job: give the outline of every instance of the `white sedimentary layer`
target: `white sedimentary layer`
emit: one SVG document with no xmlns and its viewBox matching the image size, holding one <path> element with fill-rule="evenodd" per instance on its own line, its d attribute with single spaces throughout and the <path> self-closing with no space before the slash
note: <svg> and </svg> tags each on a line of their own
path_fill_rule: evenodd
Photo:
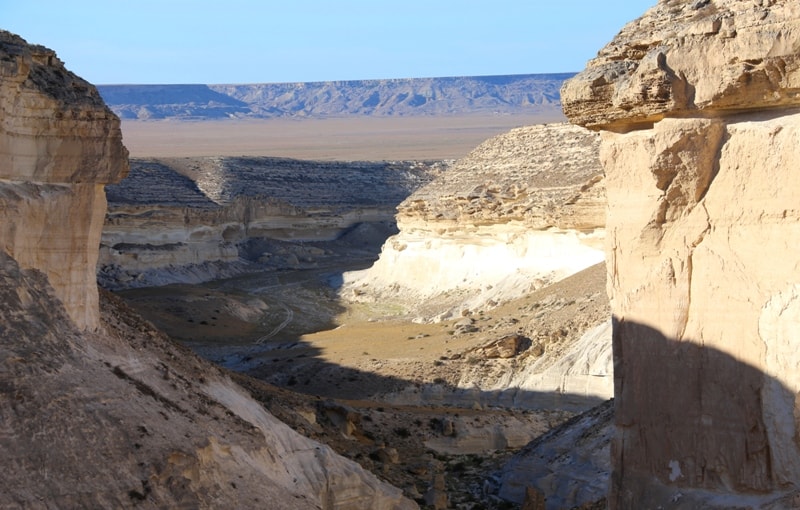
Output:
<svg viewBox="0 0 800 510">
<path fill-rule="evenodd" d="M 496 303 L 516 298 L 602 261 L 604 257 L 602 229 L 586 232 L 553 228 L 542 231 L 531 230 L 520 223 L 479 226 L 442 234 L 431 230 L 416 229 L 403 231 L 386 242 L 379 259 L 369 270 L 345 274 L 345 283 L 357 293 L 364 292 L 393 293 L 400 299 L 412 301 L 427 300 L 447 293 L 469 294 L 460 304 L 469 308 L 480 308 L 489 303 Z"/>
<path fill-rule="evenodd" d="M 431 182 L 414 193 L 398 206 L 398 234 L 385 243 L 379 260 L 367 271 L 346 275 L 342 294 L 346 299 L 367 300 L 404 300 L 418 309 L 421 304 L 439 302 L 422 312 L 421 320 L 445 318 L 465 307 L 475 309 L 512 299 L 570 275 L 603 260 L 605 191 L 598 155 L 599 138 L 589 131 L 564 124 L 521 127 L 486 141 Z"/>
</svg>

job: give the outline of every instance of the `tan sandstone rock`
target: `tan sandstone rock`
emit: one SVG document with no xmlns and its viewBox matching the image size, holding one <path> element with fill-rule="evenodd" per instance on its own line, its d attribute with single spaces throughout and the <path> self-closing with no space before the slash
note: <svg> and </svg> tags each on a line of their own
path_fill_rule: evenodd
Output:
<svg viewBox="0 0 800 510">
<path fill-rule="evenodd" d="M 24 267 L 44 271 L 73 321 L 81 328 L 95 329 L 99 324 L 99 316 L 95 269 L 105 206 L 104 184 L 118 181 L 128 173 L 127 151 L 122 144 L 118 118 L 107 108 L 93 86 L 66 70 L 53 51 L 39 46 L 29 46 L 23 39 L 0 30 L 0 207 L 2 247 Z"/>
<path fill-rule="evenodd" d="M 599 52 L 583 72 L 565 84 L 562 90 L 564 111 L 571 120 L 580 125 L 621 129 L 654 122 L 668 116 L 700 116 L 706 113 L 733 113 L 740 110 L 784 108 L 800 105 L 800 58 L 797 43 L 800 26 L 800 5 L 790 1 L 770 0 L 702 0 L 694 1 L 662 0 L 643 17 L 626 25 L 615 39 Z"/>
<path fill-rule="evenodd" d="M 613 469 L 610 503 L 613 508 L 729 508 L 739 504 L 752 508 L 790 508 L 800 489 L 800 387 L 796 333 L 800 328 L 798 288 L 800 273 L 793 246 L 800 229 L 798 162 L 800 158 L 799 90 L 800 8 L 795 2 L 714 0 L 691 2 L 664 1 L 630 24 L 562 91 L 565 111 L 578 124 L 606 129 L 601 148 L 609 202 L 606 249 L 614 327 L 616 435 L 612 449 Z"/>
</svg>

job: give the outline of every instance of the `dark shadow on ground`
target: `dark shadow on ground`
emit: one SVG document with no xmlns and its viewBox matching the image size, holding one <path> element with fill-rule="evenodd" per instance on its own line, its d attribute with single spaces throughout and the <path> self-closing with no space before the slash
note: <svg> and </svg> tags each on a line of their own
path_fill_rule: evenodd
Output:
<svg viewBox="0 0 800 510">
<path fill-rule="evenodd" d="M 537 392 L 516 388 L 490 391 L 455 387 L 440 375 L 467 370 L 468 365 L 480 365 L 484 360 L 470 358 L 463 352 L 447 352 L 444 347 L 429 366 L 418 366 L 408 372 L 418 372 L 419 377 L 391 377 L 361 368 L 357 369 L 332 362 L 319 349 L 303 339 L 303 335 L 339 328 L 338 317 L 346 311 L 334 287 L 343 280 L 342 262 L 335 268 L 318 268 L 290 271 L 261 272 L 199 285 L 173 285 L 157 288 L 137 289 L 120 293 L 131 305 L 172 338 L 188 346 L 204 357 L 222 366 L 291 390 L 325 398 L 368 399 L 392 392 L 394 401 L 440 406 L 521 409 L 555 409 L 579 412 L 601 403 L 603 399 L 592 395 L 552 392 Z M 407 348 L 409 359 L 427 342 L 444 342 L 453 338 L 446 324 L 419 327 L 408 323 L 406 333 L 393 332 L 393 342 L 401 342 L 400 353 Z M 374 352 L 380 350 L 371 343 L 385 341 L 378 327 L 372 337 L 359 337 L 364 343 L 351 353 L 364 366 L 384 362 Z M 347 269 L 367 268 L 373 259 L 351 262 Z M 431 339 L 420 331 L 438 332 L 438 339 Z M 492 337 L 493 332 L 481 332 L 488 342 L 501 336 Z"/>
</svg>

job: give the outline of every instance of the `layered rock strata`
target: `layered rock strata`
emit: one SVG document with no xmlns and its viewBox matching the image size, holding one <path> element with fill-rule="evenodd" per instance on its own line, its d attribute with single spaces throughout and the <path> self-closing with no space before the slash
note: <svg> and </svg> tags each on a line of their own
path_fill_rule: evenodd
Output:
<svg viewBox="0 0 800 510">
<path fill-rule="evenodd" d="M 565 111 L 575 123 L 604 130 L 601 157 L 606 172 L 609 207 L 606 244 L 614 333 L 616 432 L 612 450 L 613 470 L 610 501 L 612 508 L 793 508 L 800 504 L 800 380 L 797 375 L 797 342 L 793 332 L 800 328 L 798 301 L 800 274 L 791 243 L 800 230 L 797 202 L 800 184 L 794 169 L 800 159 L 800 35 L 800 6 L 788 1 L 705 0 L 694 2 L 663 1 L 627 27 L 562 91 Z"/>
<path fill-rule="evenodd" d="M 517 408 L 551 408 L 581 410 L 611 396 L 610 329 L 606 314 L 589 322 L 563 321 L 563 334 L 552 344 L 542 320 L 524 320 L 525 315 L 558 314 L 563 309 L 573 309 L 577 315 L 606 298 L 594 299 L 595 288 L 603 288 L 604 272 L 586 269 L 603 260 L 602 248 L 605 220 L 605 186 L 598 157 L 599 137 L 587 130 L 564 124 L 521 127 L 486 141 L 431 182 L 414 193 L 398 207 L 399 234 L 387 240 L 375 265 L 364 271 L 346 273 L 340 295 L 354 303 L 395 303 L 406 307 L 415 322 L 455 321 L 453 334 L 479 334 L 481 314 L 513 300 L 542 291 L 541 310 L 513 310 L 517 332 L 531 337 L 546 353 L 535 356 L 528 351 L 522 360 L 493 360 L 493 371 L 479 364 L 465 368 L 452 389 L 407 387 L 404 391 L 381 397 L 401 404 L 440 403 L 499 405 Z M 551 294 L 543 290 L 585 269 L 581 284 L 568 284 Z M 477 351 L 468 356 L 483 360 L 488 356 Z"/>
<path fill-rule="evenodd" d="M 141 505 L 154 508 L 267 507 L 285 509 L 417 508 L 399 492 L 325 446 L 299 435 L 273 417 L 220 370 L 175 345 L 107 293 L 100 308 L 94 273 L 105 203 L 103 184 L 121 178 L 127 170 L 126 153 L 119 136 L 118 119 L 106 109 L 93 87 L 68 72 L 49 49 L 28 45 L 21 38 L 0 30 L 0 127 L 0 166 L 3 225 L 0 258 L 0 372 L 0 455 L 4 463 L 0 489 L 0 508 L 127 508 Z"/>
<path fill-rule="evenodd" d="M 376 264 L 366 272 L 347 275 L 345 293 L 357 300 L 383 298 L 418 304 L 448 297 L 453 308 L 437 317 L 421 311 L 422 320 L 441 319 L 461 311 L 462 307 L 474 309 L 522 295 L 601 261 L 604 218 L 604 184 L 597 154 L 599 139 L 587 130 L 560 124 L 519 128 L 486 141 L 434 181 L 417 191 L 397 207 L 400 233 L 387 241 Z"/>
<path fill-rule="evenodd" d="M 118 181 L 128 173 L 127 151 L 124 147 L 118 119 L 105 105 L 93 86 L 66 70 L 53 51 L 40 46 L 28 46 L 21 38 L 0 30 L 0 186 L 0 238 L 3 250 L 15 259 L 23 269 L 37 269 L 45 273 L 70 317 L 80 328 L 93 329 L 99 326 L 98 297 L 95 279 L 95 266 L 105 207 L 104 184 Z"/>
<path fill-rule="evenodd" d="M 394 207 L 438 171 L 438 164 L 410 162 L 320 162 L 273 158 L 183 158 L 158 160 L 133 160 L 131 175 L 120 183 L 108 188 L 109 208 L 103 233 L 98 268 L 99 280 L 105 286 L 113 288 L 155 285 L 173 282 L 196 282 L 231 275 L 256 262 L 261 269 L 311 267 L 316 262 L 336 254 L 327 249 L 303 245 L 335 240 L 360 225 L 369 225 L 374 237 L 385 231 L 379 243 L 394 231 Z M 376 240 L 362 236 L 362 244 L 368 245 Z"/>
<path fill-rule="evenodd" d="M 114 112 L 124 119 L 172 119 L 195 120 L 224 119 L 306 118 L 386 116 L 417 116 L 525 114 L 538 113 L 559 117 L 559 87 L 575 73 L 554 74 L 424 78 L 291 83 L 196 85 L 105 85 L 98 88 Z"/>
</svg>

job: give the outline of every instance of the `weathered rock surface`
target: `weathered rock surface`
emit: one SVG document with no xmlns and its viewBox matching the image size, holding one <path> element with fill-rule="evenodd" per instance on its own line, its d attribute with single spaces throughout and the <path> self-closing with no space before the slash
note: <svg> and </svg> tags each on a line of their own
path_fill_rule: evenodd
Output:
<svg viewBox="0 0 800 510">
<path fill-rule="evenodd" d="M 105 203 L 102 185 L 122 179 L 128 171 L 127 152 L 122 144 L 118 118 L 107 108 L 93 86 L 66 70 L 53 51 L 39 46 L 29 46 L 22 38 L 0 30 L 0 220 L 0 241 L 4 250 L 17 260 L 23 268 L 43 270 L 74 323 L 81 328 L 95 329 L 99 324 L 97 288 L 95 282 L 95 265 Z"/>
<path fill-rule="evenodd" d="M 558 510 L 577 507 L 606 499 L 611 469 L 610 445 L 613 435 L 613 401 L 608 401 L 571 419 L 562 425 L 539 437 L 517 452 L 511 460 L 504 465 L 498 475 L 500 481 L 499 496 L 505 500 L 520 504 L 525 501 L 527 489 L 534 488 L 545 500 L 542 510 Z"/>
<path fill-rule="evenodd" d="M 705 114 L 734 113 L 741 110 L 759 110 L 800 106 L 800 60 L 797 43 L 800 26 L 800 6 L 791 1 L 771 0 L 728 0 L 666 1 L 662 0 L 643 17 L 626 25 L 615 39 L 599 52 L 583 72 L 565 84 L 562 90 L 564 113 L 576 124 L 614 129 L 630 129 L 642 124 L 647 125 L 669 116 L 701 116 Z"/>
<path fill-rule="evenodd" d="M 415 189 L 429 181 L 441 165 L 437 163 L 405 162 L 320 162 L 273 158 L 181 158 L 157 160 L 133 160 L 130 177 L 108 188 L 109 209 L 103 231 L 98 269 L 99 281 L 108 288 L 138 287 L 176 282 L 193 283 L 235 274 L 247 269 L 292 268 L 311 267 L 336 255 L 329 247 L 312 246 L 316 242 L 327 242 L 351 233 L 350 242 L 367 246 L 380 242 L 394 231 L 394 207 Z"/>
<path fill-rule="evenodd" d="M 0 127 L 0 181 L 3 225 L 0 261 L 0 453 L 4 464 L 0 487 L 0 508 L 127 508 L 141 505 L 154 508 L 267 507 L 285 509 L 416 508 L 416 504 L 354 463 L 334 454 L 331 449 L 297 434 L 268 413 L 223 372 L 173 344 L 111 296 L 106 294 L 101 312 L 94 273 L 105 202 L 103 184 L 121 178 L 127 170 L 127 157 L 119 135 L 118 120 L 103 104 L 93 87 L 66 71 L 51 50 L 28 45 L 18 36 L 0 31 Z"/>
<path fill-rule="evenodd" d="M 40 506 L 126 508 L 131 506 L 213 508 L 234 506 L 293 509 L 308 508 L 416 508 L 415 503 L 403 499 L 400 491 L 383 483 L 354 463 L 335 454 L 331 449 L 297 434 L 268 413 L 218 369 L 169 341 L 108 294 L 103 302 L 102 333 L 78 332 L 41 273 L 21 270 L 9 256 L 1 254 L 0 291 L 3 301 L 0 319 L 4 329 L 0 349 L 0 383 L 7 398 L 0 400 L 1 425 L 0 448 L 4 461 L 0 498 L 1 507 L 33 507 Z"/>
<path fill-rule="evenodd" d="M 597 154 L 599 139 L 588 130 L 556 124 L 519 128 L 488 140 L 433 181 L 413 194 L 398 207 L 398 226 L 401 232 L 387 241 L 376 264 L 366 272 L 347 275 L 344 295 L 354 294 L 356 299 L 389 299 L 420 304 L 447 295 L 453 297 L 449 314 L 459 313 L 461 308 L 474 309 L 516 297 L 585 268 L 602 260 L 602 245 L 605 208 L 604 184 Z"/>
<path fill-rule="evenodd" d="M 106 102 L 122 119 L 207 119 L 296 117 L 391 116 L 481 114 L 518 114 L 534 112 L 558 113 L 559 109 L 559 88 L 574 73 L 556 74 L 363 80 L 326 82 L 231 85 L 103 85 L 98 87 Z"/>
<path fill-rule="evenodd" d="M 565 110 L 575 123 L 614 130 L 603 134 L 601 157 L 606 173 L 609 205 L 607 250 L 614 329 L 616 432 L 613 448 L 612 508 L 796 508 L 800 501 L 800 411 L 797 342 L 792 332 L 800 328 L 797 283 L 800 277 L 791 242 L 800 231 L 800 217 L 796 204 L 800 186 L 795 169 L 800 158 L 800 125 L 798 83 L 800 8 L 795 2 L 718 0 L 691 2 L 662 1 L 639 20 L 628 25 L 576 79 L 563 87 Z"/>
</svg>

